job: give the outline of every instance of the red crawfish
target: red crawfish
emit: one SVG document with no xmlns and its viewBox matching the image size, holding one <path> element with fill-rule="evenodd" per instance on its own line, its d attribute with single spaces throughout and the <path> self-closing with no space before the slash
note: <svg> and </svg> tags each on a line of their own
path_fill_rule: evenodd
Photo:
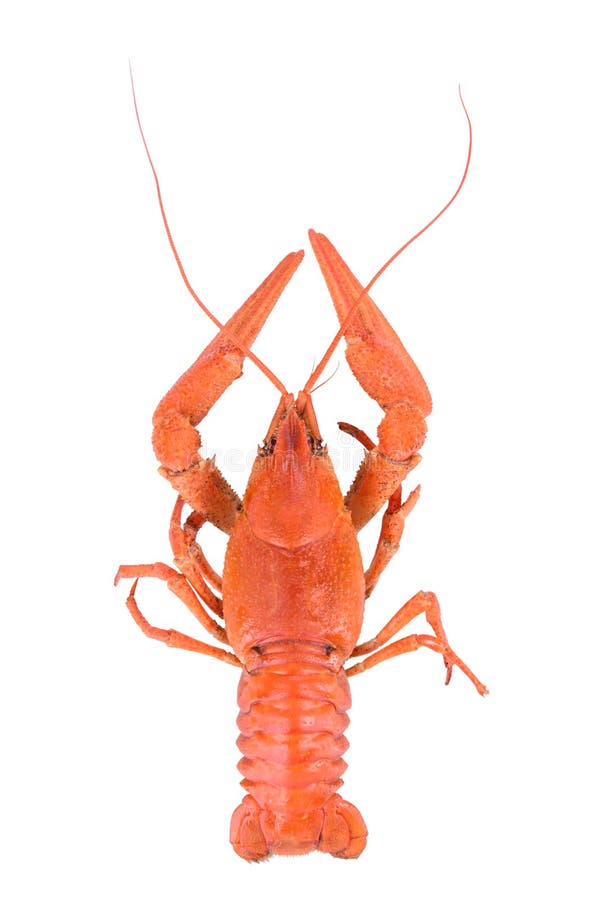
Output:
<svg viewBox="0 0 600 900">
<path fill-rule="evenodd" d="M 367 829 L 359 810 L 339 795 L 346 764 L 342 758 L 348 744 L 345 734 L 351 702 L 348 678 L 401 654 L 426 647 L 442 655 L 449 683 L 453 665 L 461 669 L 483 696 L 488 690 L 449 646 L 435 593 L 419 590 L 371 640 L 359 644 L 365 601 L 398 548 L 406 518 L 418 500 L 419 487 L 402 499 L 402 482 L 419 462 L 432 400 L 422 375 L 368 292 L 386 267 L 439 217 L 456 198 L 466 178 L 471 154 L 471 122 L 469 126 L 469 152 L 462 180 L 451 199 L 430 222 L 397 251 L 366 287 L 362 287 L 326 236 L 310 231 L 309 238 L 340 320 L 340 329 L 306 384 L 295 397 L 249 349 L 302 259 L 303 251 L 288 254 L 224 326 L 220 324 L 194 293 L 175 249 L 164 211 L 158 179 L 142 132 L 170 245 L 189 291 L 219 328 L 218 334 L 160 402 L 153 417 L 153 444 L 162 474 L 178 493 L 169 529 L 175 568 L 162 563 L 120 566 L 116 578 L 135 578 L 126 605 L 144 634 L 167 645 L 206 654 L 241 669 L 238 697 L 242 784 L 247 794 L 232 815 L 230 837 L 235 852 L 247 860 L 260 860 L 272 854 L 303 854 L 316 849 L 343 858 L 356 858 L 366 846 Z M 281 396 L 253 466 L 243 499 L 237 496 L 213 461 L 199 455 L 201 440 L 196 428 L 229 385 L 241 375 L 244 358 L 249 357 L 273 383 Z M 367 451 L 350 488 L 344 497 L 319 429 L 311 393 L 342 336 L 346 342 L 346 359 L 360 385 L 384 410 L 376 443 L 357 427 L 341 422 L 339 428 L 355 437 Z M 135 592 L 139 577 L 160 578 L 213 637 L 231 650 L 149 624 L 138 608 Z M 222 578 L 208 563 L 196 538 L 206 521 L 229 536 Z M 364 569 L 356 534 L 385 506 L 377 547 L 368 569 Z M 433 632 L 390 640 L 422 612 Z M 184 504 L 192 510 L 182 525 Z"/>
</svg>

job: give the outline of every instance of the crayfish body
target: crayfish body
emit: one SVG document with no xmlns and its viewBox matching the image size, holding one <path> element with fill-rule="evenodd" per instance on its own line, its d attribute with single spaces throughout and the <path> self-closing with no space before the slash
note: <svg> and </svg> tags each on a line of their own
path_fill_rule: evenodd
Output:
<svg viewBox="0 0 600 900">
<path fill-rule="evenodd" d="M 249 349 L 303 257 L 303 252 L 289 254 L 225 325 L 159 404 L 154 416 L 153 444 L 162 472 L 178 494 L 169 531 L 176 569 L 161 563 L 121 566 L 116 577 L 135 579 L 126 604 L 145 635 L 174 647 L 206 654 L 242 669 L 238 694 L 242 784 L 248 794 L 232 816 L 230 841 L 238 855 L 252 861 L 274 854 L 302 854 L 316 849 L 343 858 L 357 857 L 366 846 L 367 828 L 358 810 L 340 796 L 350 701 L 348 678 L 397 655 L 426 647 L 442 655 L 449 681 L 453 665 L 461 669 L 482 695 L 488 691 L 449 646 L 434 593 L 420 591 L 403 606 L 370 642 L 359 643 L 365 603 L 399 545 L 406 518 L 418 500 L 419 488 L 402 498 L 402 482 L 418 463 L 432 403 L 426 383 L 389 323 L 325 236 L 310 231 L 310 240 L 340 320 L 340 331 L 302 391 L 295 398 Z M 241 500 L 212 461 L 200 456 L 201 441 L 196 426 L 240 374 L 246 357 L 256 363 L 280 391 L 280 400 Z M 344 497 L 318 427 L 310 392 L 341 336 L 347 343 L 346 358 L 358 382 L 383 410 L 376 443 L 355 425 L 339 424 L 364 446 L 365 457 L 349 490 Z M 184 603 L 213 638 L 228 646 L 228 650 L 175 631 L 154 627 L 143 617 L 134 594 L 139 579 L 157 577 Z M 206 521 L 229 536 L 222 578 L 208 563 L 196 538 Z M 364 570 L 357 534 L 385 505 L 380 536 L 371 564 Z M 391 638 L 423 612 L 433 633 Z M 193 509 L 182 525 L 184 503 Z"/>
</svg>

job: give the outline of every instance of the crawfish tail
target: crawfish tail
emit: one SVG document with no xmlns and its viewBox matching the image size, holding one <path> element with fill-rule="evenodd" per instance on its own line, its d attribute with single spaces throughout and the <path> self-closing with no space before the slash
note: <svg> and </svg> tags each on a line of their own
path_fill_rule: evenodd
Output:
<svg viewBox="0 0 600 900">
<path fill-rule="evenodd" d="M 259 647 L 255 666 L 243 670 L 238 689 L 239 714 L 237 723 L 241 733 L 237 745 L 244 755 L 237 767 L 244 776 L 242 785 L 249 795 L 233 815 L 231 840 L 236 851 L 245 858 L 258 859 L 273 853 L 298 854 L 317 849 L 343 856 L 356 856 L 365 847 L 366 829 L 358 811 L 335 793 L 343 783 L 341 777 L 347 766 L 341 757 L 349 745 L 343 733 L 349 722 L 347 712 L 352 702 L 347 677 L 339 662 L 329 656 L 326 648 L 307 642 L 285 641 Z"/>
</svg>

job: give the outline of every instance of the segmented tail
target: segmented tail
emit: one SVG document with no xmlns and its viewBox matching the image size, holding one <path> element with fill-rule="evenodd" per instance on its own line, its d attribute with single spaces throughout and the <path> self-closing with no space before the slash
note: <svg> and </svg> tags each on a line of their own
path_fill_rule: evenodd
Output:
<svg viewBox="0 0 600 900">
<path fill-rule="evenodd" d="M 367 829 L 357 809 L 337 795 L 347 765 L 341 758 L 349 744 L 343 733 L 349 722 L 347 711 L 351 704 L 349 685 L 344 669 L 329 657 L 327 647 L 305 642 L 287 641 L 268 644 L 261 648 L 256 667 L 243 670 L 238 691 L 239 715 L 237 721 L 241 734 L 237 744 L 244 755 L 238 766 L 244 777 L 242 784 L 248 794 L 232 816 L 231 841 L 236 852 L 245 859 L 258 860 L 273 854 L 299 855 L 316 849 L 341 857 L 357 857 L 366 846 Z"/>
</svg>

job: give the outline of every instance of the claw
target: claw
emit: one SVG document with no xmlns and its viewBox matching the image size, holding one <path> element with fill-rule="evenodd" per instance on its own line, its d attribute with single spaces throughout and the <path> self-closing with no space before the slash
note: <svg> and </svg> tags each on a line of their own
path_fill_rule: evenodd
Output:
<svg viewBox="0 0 600 900">
<path fill-rule="evenodd" d="M 384 409 L 395 406 L 402 401 L 416 408 L 426 417 L 431 411 L 431 395 L 420 372 L 393 329 L 371 298 L 366 293 L 344 334 L 347 342 L 346 358 L 355 376 L 365 391 Z M 361 285 L 331 243 L 326 237 L 311 230 L 308 235 L 333 300 L 340 323 L 344 321 L 363 290 Z"/>
<path fill-rule="evenodd" d="M 310 240 L 329 289 L 347 344 L 346 357 L 352 371 L 362 387 L 384 409 L 385 415 L 378 429 L 379 442 L 376 446 L 359 430 L 351 426 L 350 431 L 369 450 L 345 499 L 356 529 L 360 529 L 369 521 L 397 490 L 404 478 L 419 460 L 418 452 L 426 437 L 425 417 L 432 411 L 431 397 L 424 379 L 395 332 L 330 242 L 324 235 L 309 231 Z"/>
<path fill-rule="evenodd" d="M 158 405 L 153 418 L 153 444 L 156 456 L 162 464 L 161 472 L 189 505 L 222 530 L 229 532 L 240 503 L 239 498 L 226 482 L 212 461 L 203 459 L 198 454 L 202 441 L 196 427 L 231 383 L 241 375 L 245 352 L 236 339 L 247 349 L 251 346 L 286 285 L 302 260 L 303 251 L 287 255 L 255 292 L 232 317 L 195 362 L 180 378 Z"/>
<path fill-rule="evenodd" d="M 229 334 L 238 337 L 247 347 L 251 346 L 286 285 L 299 265 L 303 255 L 301 251 L 287 256 L 226 324 L 227 331 L 219 332 L 193 365 L 184 373 L 159 404 L 153 418 L 154 430 L 153 441 L 156 455 L 166 468 L 173 472 L 186 470 L 196 460 L 200 439 L 195 428 L 231 383 L 242 374 L 244 353 Z"/>
</svg>

